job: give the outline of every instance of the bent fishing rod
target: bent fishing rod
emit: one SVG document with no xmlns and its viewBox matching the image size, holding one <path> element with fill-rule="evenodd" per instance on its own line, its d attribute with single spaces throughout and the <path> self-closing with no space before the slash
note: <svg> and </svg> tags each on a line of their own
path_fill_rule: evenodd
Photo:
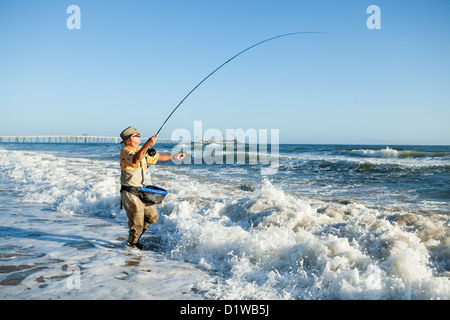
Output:
<svg viewBox="0 0 450 320">
<path fill-rule="evenodd" d="M 219 66 L 196 85 L 178 104 L 169 115 L 155 135 L 157 136 L 164 126 L 174 113 L 187 98 L 204 82 L 216 72 L 231 61 L 242 54 L 255 47 L 272 40 L 284 37 L 303 34 L 330 34 L 325 32 L 293 32 L 272 37 L 265 40 L 259 42 L 243 50 L 232 57 Z"/>
</svg>

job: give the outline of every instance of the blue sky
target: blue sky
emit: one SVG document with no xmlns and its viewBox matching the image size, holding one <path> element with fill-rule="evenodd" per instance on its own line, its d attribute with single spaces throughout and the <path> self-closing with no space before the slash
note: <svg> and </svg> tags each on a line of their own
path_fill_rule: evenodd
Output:
<svg viewBox="0 0 450 320">
<path fill-rule="evenodd" d="M 143 131 L 145 136 L 155 133 L 178 102 L 201 80 L 222 63 L 248 46 L 276 35 L 293 32 L 327 32 L 331 35 L 311 34 L 281 38 L 256 47 L 231 62 L 202 84 L 181 106 L 162 130 L 159 137 L 169 137 L 174 129 L 183 128 L 193 132 L 194 121 L 201 120 L 204 128 L 231 129 L 279 129 L 281 143 L 319 143 L 450 144 L 450 2 L 446 0 L 414 1 L 350 0 L 346 1 L 212 0 L 106 1 L 62 0 L 46 1 L 1 0 L 0 5 L 0 104 L 1 110 L 0 135 L 26 134 L 31 135 L 65 134 L 118 135 L 126 126 L 133 125 Z M 81 13 L 81 30 L 69 30 L 66 25 L 68 7 L 73 4 L 79 6 Z M 381 11 L 381 29 L 369 30 L 366 25 L 368 6 L 377 4 Z"/>
</svg>

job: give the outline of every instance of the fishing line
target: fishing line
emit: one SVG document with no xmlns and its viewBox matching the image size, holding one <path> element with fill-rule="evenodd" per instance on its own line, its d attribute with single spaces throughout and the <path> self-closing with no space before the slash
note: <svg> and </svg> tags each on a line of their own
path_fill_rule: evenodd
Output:
<svg viewBox="0 0 450 320">
<path fill-rule="evenodd" d="M 253 48 L 257 46 L 272 40 L 288 36 L 303 34 L 327 34 L 329 33 L 321 32 L 293 32 L 272 37 L 257 43 L 243 50 L 232 57 L 226 61 L 218 67 L 208 75 L 201 81 L 183 98 L 173 110 L 164 122 L 156 134 L 157 136 L 166 123 L 183 102 L 205 81 L 217 71 L 227 64 L 228 63 L 240 55 Z"/>
</svg>

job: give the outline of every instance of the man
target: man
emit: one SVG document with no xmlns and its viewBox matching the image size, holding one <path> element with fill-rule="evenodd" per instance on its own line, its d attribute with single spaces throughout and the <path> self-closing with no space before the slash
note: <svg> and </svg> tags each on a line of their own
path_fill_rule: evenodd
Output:
<svg viewBox="0 0 450 320">
<path fill-rule="evenodd" d="M 136 195 L 132 193 L 130 187 L 143 187 L 151 184 L 148 168 L 149 164 L 155 164 L 159 161 L 167 161 L 172 160 L 172 154 L 159 154 L 153 149 L 149 152 L 149 148 L 155 145 L 157 140 L 156 135 L 147 140 L 143 146 L 140 146 L 140 132 L 131 126 L 123 130 L 120 136 L 122 140 L 120 143 L 125 145 L 120 154 L 121 176 L 121 201 L 126 211 L 128 218 L 129 232 L 129 236 L 127 245 L 142 250 L 143 246 L 139 242 L 140 237 L 150 226 L 158 221 L 159 215 L 155 204 L 144 202 Z M 179 154 L 175 157 L 180 161 L 184 156 L 184 154 Z"/>
</svg>

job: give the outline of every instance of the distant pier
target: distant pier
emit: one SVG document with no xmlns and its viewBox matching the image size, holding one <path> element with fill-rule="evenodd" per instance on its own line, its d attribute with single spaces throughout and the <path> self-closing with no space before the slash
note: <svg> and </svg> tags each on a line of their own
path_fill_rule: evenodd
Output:
<svg viewBox="0 0 450 320">
<path fill-rule="evenodd" d="M 122 140 L 120 137 L 110 136 L 99 136 L 77 135 L 34 135 L 36 136 L 28 135 L 4 135 L 0 137 L 0 143 L 73 143 L 77 144 L 86 143 L 92 144 L 99 143 L 105 143 L 118 144 Z M 171 139 L 158 138 L 158 142 L 167 143 L 178 143 L 182 141 L 171 140 Z M 142 138 L 143 142 L 149 138 Z"/>
<path fill-rule="evenodd" d="M 84 143 L 89 144 L 95 144 L 99 143 L 104 144 L 116 144 L 120 143 L 122 139 L 120 137 L 110 136 L 99 136 L 77 135 L 0 135 L 0 144 L 3 143 L 65 143 L 80 144 Z M 224 144 L 246 144 L 245 142 L 236 140 L 225 140 L 221 141 L 209 140 L 194 141 L 188 140 L 175 140 L 163 138 L 158 138 L 157 141 L 163 143 L 172 143 L 176 144 L 183 143 L 196 143 L 209 144 L 213 143 Z M 141 142 L 144 143 L 150 138 L 141 138 Z"/>
</svg>

